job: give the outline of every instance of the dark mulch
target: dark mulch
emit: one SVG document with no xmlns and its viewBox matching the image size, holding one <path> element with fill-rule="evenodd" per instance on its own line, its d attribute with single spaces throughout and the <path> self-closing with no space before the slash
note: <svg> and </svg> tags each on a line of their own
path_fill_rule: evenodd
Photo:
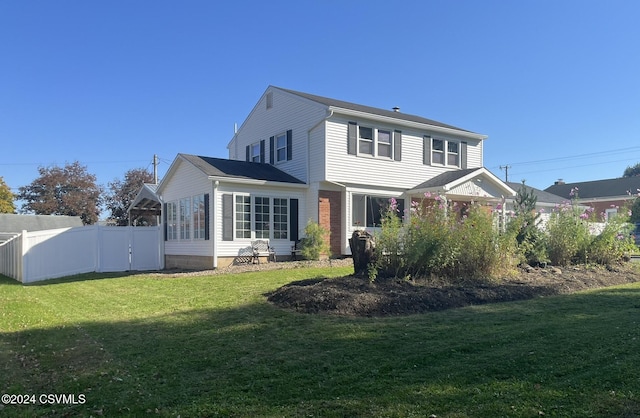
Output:
<svg viewBox="0 0 640 418">
<path fill-rule="evenodd" d="M 574 266 L 561 269 L 555 268 L 531 268 L 520 270 L 516 276 L 496 281 L 484 281 L 472 280 L 452 282 L 432 278 L 411 281 L 394 279 L 377 280 L 372 283 L 366 278 L 358 278 L 351 276 L 329 279 L 309 279 L 290 283 L 267 295 L 269 301 L 280 307 L 306 313 L 321 313 L 354 316 L 383 316 L 416 314 L 472 305 L 529 299 L 540 296 L 571 293 L 582 290 L 598 288 L 640 281 L 640 271 L 635 263 L 625 263 L 614 267 L 586 266 Z"/>
</svg>

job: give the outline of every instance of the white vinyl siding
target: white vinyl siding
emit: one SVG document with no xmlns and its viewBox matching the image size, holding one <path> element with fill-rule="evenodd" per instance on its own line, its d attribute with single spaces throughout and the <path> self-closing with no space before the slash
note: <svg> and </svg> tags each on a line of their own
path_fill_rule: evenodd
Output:
<svg viewBox="0 0 640 418">
<path fill-rule="evenodd" d="M 164 202 L 175 202 L 177 206 L 180 200 L 189 197 L 211 195 L 213 186 L 210 180 L 198 169 L 189 163 L 178 161 L 176 170 L 170 178 L 164 180 L 168 182 L 163 188 L 161 197 Z M 179 239 L 179 235 L 176 235 L 176 239 L 165 241 L 165 253 L 168 255 L 186 255 L 209 256 L 213 254 L 213 246 L 212 241 L 194 237 L 190 235 L 190 240 Z M 209 233 L 211 233 L 213 222 L 209 222 Z M 179 209 L 176 206 L 176 215 Z M 179 234 L 177 228 L 175 233 Z M 178 223 L 176 218 L 176 228 Z"/>
<path fill-rule="evenodd" d="M 399 162 L 388 158 L 361 158 L 347 153 L 348 122 L 352 119 L 336 115 L 326 122 L 326 156 L 324 162 L 324 170 L 312 170 L 311 182 L 325 180 L 340 184 L 347 184 L 386 188 L 410 189 L 437 175 L 449 170 L 458 168 L 452 167 L 427 165 L 423 164 L 423 146 L 424 136 L 432 133 L 425 131 L 407 128 L 402 126 L 385 128 L 391 130 L 398 129 L 402 131 L 402 157 Z M 467 138 L 467 152 L 466 159 L 468 168 L 482 168 L 482 141 Z M 438 134 L 439 138 L 460 141 L 460 138 Z M 358 121 L 363 126 L 378 126 L 374 122 Z"/>
<path fill-rule="evenodd" d="M 309 135 L 311 130 L 318 129 L 317 124 L 327 116 L 326 108 L 319 104 L 277 89 L 268 91 L 255 106 L 228 146 L 230 159 L 239 160 L 246 160 L 246 147 L 260 140 L 266 140 L 266 162 L 269 162 L 269 138 L 283 133 L 292 130 L 292 159 L 275 162 L 278 168 L 303 181 L 308 181 L 308 160 Z M 272 107 L 267 109 L 266 102 L 268 93 L 272 93 Z M 313 158 L 322 158 L 316 154 Z"/>
</svg>

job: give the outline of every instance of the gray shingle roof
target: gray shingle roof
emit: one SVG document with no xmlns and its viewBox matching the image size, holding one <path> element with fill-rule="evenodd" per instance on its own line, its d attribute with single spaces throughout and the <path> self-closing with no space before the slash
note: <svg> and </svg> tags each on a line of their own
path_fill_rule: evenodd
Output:
<svg viewBox="0 0 640 418">
<path fill-rule="evenodd" d="M 525 184 L 526 188 L 532 190 L 537 199 L 537 203 L 541 203 L 562 204 L 568 200 L 568 198 L 564 198 L 560 196 L 530 186 Z M 508 186 L 517 192 L 521 187 L 523 183 L 511 182 L 505 182 Z"/>
<path fill-rule="evenodd" d="M 341 108 L 369 113 L 380 116 L 384 116 L 400 120 L 420 123 L 440 127 L 458 130 L 471 133 L 473 132 L 416 115 L 407 114 L 400 112 L 356 104 L 354 103 L 338 100 L 310 94 L 282 88 L 273 86 L 271 86 L 278 89 L 322 104 L 326 106 Z"/>
<path fill-rule="evenodd" d="M 0 214 L 0 232 L 10 232 L 19 233 L 23 230 L 30 231 L 38 231 L 43 230 L 63 228 L 83 226 L 82 219 L 78 216 L 46 215 L 29 215 L 7 214 Z"/>
<path fill-rule="evenodd" d="M 572 188 L 578 187 L 578 196 L 582 199 L 588 199 L 625 196 L 629 192 L 633 195 L 637 194 L 640 187 L 640 177 L 629 177 L 627 178 L 617 178 L 583 182 L 569 183 L 553 185 L 544 190 L 548 192 L 568 199 Z"/>
<path fill-rule="evenodd" d="M 178 154 L 183 158 L 191 163 L 208 176 L 217 177 L 226 177 L 232 179 L 258 180 L 298 184 L 305 184 L 304 182 L 289 174 L 269 164 L 258 163 L 201 156 L 186 154 Z"/>
<path fill-rule="evenodd" d="M 448 171 L 440 174 L 412 188 L 420 190 L 424 189 L 440 187 L 444 186 L 461 178 L 475 171 L 480 170 L 479 168 L 471 168 L 467 169 Z"/>
</svg>

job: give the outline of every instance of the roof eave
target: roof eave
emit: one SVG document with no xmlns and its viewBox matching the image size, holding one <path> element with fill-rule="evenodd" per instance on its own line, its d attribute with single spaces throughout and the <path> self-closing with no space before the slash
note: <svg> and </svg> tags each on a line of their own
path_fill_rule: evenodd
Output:
<svg viewBox="0 0 640 418">
<path fill-rule="evenodd" d="M 422 123 L 391 117 L 371 113 L 348 109 L 342 107 L 328 106 L 329 110 L 342 115 L 351 116 L 379 121 L 384 123 L 400 125 L 423 130 L 435 131 L 439 133 L 465 137 L 466 138 L 478 140 L 485 140 L 489 136 L 463 130 Z"/>
<path fill-rule="evenodd" d="M 258 186 L 274 186 L 294 188 L 303 189 L 308 188 L 308 185 L 304 183 L 298 183 L 282 182 L 266 180 L 251 179 L 243 178 L 239 178 L 220 176 L 208 176 L 208 179 L 212 181 L 216 181 L 228 183 L 247 185 Z"/>
</svg>

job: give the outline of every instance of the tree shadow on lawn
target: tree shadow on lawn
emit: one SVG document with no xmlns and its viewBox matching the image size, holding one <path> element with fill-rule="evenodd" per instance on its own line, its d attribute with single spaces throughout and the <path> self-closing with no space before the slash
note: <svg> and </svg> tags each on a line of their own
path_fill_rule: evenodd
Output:
<svg viewBox="0 0 640 418">
<path fill-rule="evenodd" d="M 73 393 L 86 395 L 85 405 L 5 406 L 0 412 L 6 416 L 158 414 L 162 416 L 261 415 L 301 416 L 450 415 L 535 415 L 539 412 L 605 416 L 639 416 L 640 401 L 628 394 L 638 389 L 636 367 L 640 357 L 629 334 L 637 331 L 637 323 L 624 322 L 640 313 L 640 288 L 626 288 L 567 296 L 541 298 L 525 303 L 507 303 L 403 317 L 379 318 L 349 318 L 321 315 L 304 315 L 279 310 L 265 302 L 221 310 L 208 309 L 183 311 L 121 322 L 88 322 L 50 329 L 32 329 L 12 333 L 0 332 L 0 358 L 4 368 L 0 382 L 3 393 Z"/>
</svg>

